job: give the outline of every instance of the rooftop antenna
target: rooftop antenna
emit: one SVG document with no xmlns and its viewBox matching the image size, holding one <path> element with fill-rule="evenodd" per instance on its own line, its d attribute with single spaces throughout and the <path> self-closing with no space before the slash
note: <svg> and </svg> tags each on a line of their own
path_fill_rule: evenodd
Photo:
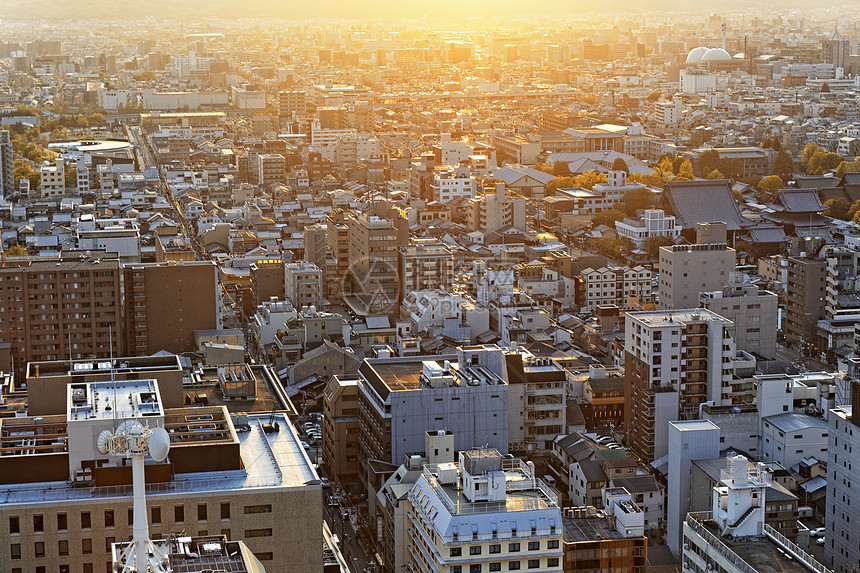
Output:
<svg viewBox="0 0 860 573">
<path fill-rule="evenodd" d="M 130 457 L 132 461 L 133 491 L 133 540 L 116 560 L 115 571 L 123 573 L 170 573 L 169 560 L 149 539 L 146 502 L 145 497 L 144 458 L 148 453 L 156 462 L 163 462 L 169 453 L 170 439 L 167 431 L 163 428 L 152 429 L 136 420 L 127 420 L 119 427 L 113 430 L 105 429 L 97 436 L 96 445 L 99 454 Z"/>
</svg>

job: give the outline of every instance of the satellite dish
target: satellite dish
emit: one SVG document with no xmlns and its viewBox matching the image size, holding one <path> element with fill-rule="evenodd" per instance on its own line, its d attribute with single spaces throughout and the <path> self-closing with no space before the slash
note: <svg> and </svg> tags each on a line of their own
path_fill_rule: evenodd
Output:
<svg viewBox="0 0 860 573">
<path fill-rule="evenodd" d="M 96 445 L 98 452 L 103 455 L 107 455 L 109 452 L 109 443 L 113 436 L 113 432 L 108 429 L 101 431 L 97 438 Z"/>
<path fill-rule="evenodd" d="M 155 428 L 151 433 L 149 440 L 149 449 L 151 457 L 158 462 L 163 462 L 167 457 L 170 447 L 170 440 L 168 432 L 162 428 Z"/>
</svg>

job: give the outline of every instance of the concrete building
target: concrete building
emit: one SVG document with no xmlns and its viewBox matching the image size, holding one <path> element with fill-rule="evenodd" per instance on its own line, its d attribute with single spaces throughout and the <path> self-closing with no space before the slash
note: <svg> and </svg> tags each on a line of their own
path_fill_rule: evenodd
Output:
<svg viewBox="0 0 860 573">
<path fill-rule="evenodd" d="M 828 450 L 828 423 L 822 418 L 798 412 L 786 412 L 762 418 L 761 453 L 763 461 L 775 461 L 788 468 L 798 464 L 802 459 L 813 457 L 820 459 L 826 458 Z"/>
<path fill-rule="evenodd" d="M 733 271 L 736 263 L 736 251 L 726 245 L 726 227 L 724 223 L 703 224 L 697 224 L 697 243 L 692 245 L 674 245 L 660 248 L 658 268 L 658 301 L 661 309 L 689 308 L 698 304 L 700 293 L 721 290 L 729 279 L 729 273 Z"/>
<path fill-rule="evenodd" d="M 58 158 L 53 165 L 47 164 L 42 165 L 40 171 L 40 198 L 62 197 L 65 192 L 65 165 L 63 159 Z"/>
<path fill-rule="evenodd" d="M 313 263 L 305 261 L 284 264 L 286 297 L 296 309 L 302 309 L 306 307 L 319 307 L 322 302 L 323 293 L 322 282 L 322 271 Z"/>
<path fill-rule="evenodd" d="M 642 249 L 647 240 L 654 237 L 667 237 L 674 242 L 680 235 L 682 227 L 676 223 L 674 216 L 666 215 L 662 209 L 646 209 L 641 220 L 635 220 L 626 218 L 622 221 L 616 221 L 615 226 L 617 234 L 628 239 L 638 248 Z"/>
<path fill-rule="evenodd" d="M 679 125 L 684 109 L 683 102 L 680 97 L 676 97 L 670 102 L 658 102 L 656 105 L 656 120 L 658 124 L 664 127 L 673 127 Z"/>
<path fill-rule="evenodd" d="M 147 505 L 151 538 L 158 539 L 183 530 L 200 537 L 215 534 L 242 540 L 263 564 L 289 563 L 292 571 L 318 572 L 322 567 L 322 493 L 319 479 L 286 415 L 277 415 L 278 431 L 266 432 L 270 414 L 244 416 L 238 428 L 224 406 L 185 408 L 163 408 L 156 380 L 85 382 L 69 385 L 65 413 L 51 416 L 7 418 L 0 422 L 0 438 L 5 453 L 0 470 L 0 489 L 4 493 L 0 505 L 0 536 L 8 546 L 0 555 L 0 569 L 13 572 L 25 566 L 47 571 L 112 571 L 112 544 L 132 537 L 131 469 L 123 456 L 103 455 L 96 450 L 99 433 L 127 420 L 145 420 L 150 427 L 163 427 L 170 437 L 170 452 L 167 461 L 146 463 Z M 291 543 L 280 542 L 285 535 Z"/>
<path fill-rule="evenodd" d="M 827 507 L 825 526 L 824 562 L 836 573 L 850 573 L 860 560 L 860 549 L 857 542 L 856 531 L 850 524 L 850 519 L 855 516 L 852 507 L 860 503 L 856 488 L 852 488 L 851 482 L 856 479 L 852 465 L 859 462 L 853 454 L 855 447 L 860 451 L 860 420 L 853 416 L 853 407 L 849 405 L 841 405 L 830 411 L 828 420 L 827 489 L 826 501 Z M 851 386 L 852 401 L 854 405 L 860 403 L 860 386 L 855 381 Z M 855 427 L 859 432 L 854 433 Z"/>
<path fill-rule="evenodd" d="M 731 358 L 735 355 L 733 341 L 728 332 L 730 321 L 704 308 L 661 312 L 634 312 L 626 314 L 625 337 L 625 423 L 628 444 L 637 455 L 649 462 L 669 454 L 669 423 L 678 420 L 693 420 L 698 417 L 700 404 L 712 401 L 714 406 L 730 405 Z"/>
<path fill-rule="evenodd" d="M 377 491 L 380 484 L 373 484 L 369 465 L 374 459 L 393 465 L 407 453 L 420 451 L 424 444 L 424 431 L 442 427 L 453 432 L 457 451 L 484 444 L 506 453 L 508 446 L 508 390 L 506 382 L 485 366 L 456 363 L 456 355 L 365 359 L 359 368 L 359 478 L 363 485 L 362 490 Z"/>
<path fill-rule="evenodd" d="M 6 198 L 16 191 L 14 184 L 14 169 L 13 164 L 14 156 L 10 133 L 8 130 L 0 130 L 0 198 Z"/>
<path fill-rule="evenodd" d="M 231 86 L 231 105 L 236 108 L 241 109 L 246 109 L 258 112 L 266 110 L 266 92 L 261 89 L 257 89 L 255 86 L 245 85 L 243 86 Z"/>
<path fill-rule="evenodd" d="M 257 156 L 258 184 L 262 186 L 266 186 L 277 183 L 284 183 L 286 176 L 286 161 L 283 155 L 277 154 L 261 154 Z"/>
<path fill-rule="evenodd" d="M 427 241 L 418 239 L 411 244 L 399 248 L 400 292 L 404 296 L 413 291 L 442 288 L 452 288 L 454 283 L 454 253 L 448 245 L 431 240 Z"/>
<path fill-rule="evenodd" d="M 79 218 L 75 227 L 75 236 L 77 248 L 82 251 L 89 251 L 102 250 L 109 253 L 116 253 L 122 262 L 139 262 L 141 253 L 140 236 L 140 229 L 137 219 L 121 218 L 96 218 L 90 215 L 84 215 Z"/>
<path fill-rule="evenodd" d="M 131 264 L 123 266 L 124 300 L 124 338 L 128 355 L 152 354 L 164 350 L 176 353 L 195 351 L 194 331 L 199 330 L 210 330 L 220 328 L 221 324 L 218 275 L 216 263 L 207 261 L 177 263 Z"/>
<path fill-rule="evenodd" d="M 623 571 L 644 571 L 647 567 L 647 549 L 648 541 L 643 532 L 643 512 L 631 498 L 631 494 L 621 487 L 608 489 L 606 495 L 606 509 L 599 512 L 594 507 L 581 507 L 565 508 L 563 512 L 564 536 L 564 572 L 583 572 L 616 570 Z"/>
<path fill-rule="evenodd" d="M 624 267 L 603 267 L 596 269 L 590 267 L 582 270 L 576 278 L 575 297 L 576 303 L 581 312 L 593 313 L 598 306 L 611 305 L 626 307 L 630 296 L 636 297 L 641 302 L 653 301 L 652 275 L 651 271 L 642 266 L 631 267 Z"/>
<path fill-rule="evenodd" d="M 281 123 L 303 118 L 307 115 L 306 106 L 306 93 L 302 90 L 285 90 L 278 93 L 278 112 Z"/>
<path fill-rule="evenodd" d="M 322 459 L 329 469 L 330 475 L 335 476 L 337 481 L 344 486 L 358 484 L 358 457 L 359 453 L 358 442 L 359 427 L 358 414 L 358 389 L 359 381 L 357 377 L 343 376 L 331 376 L 323 393 L 322 444 Z"/>
<path fill-rule="evenodd" d="M 449 202 L 454 199 L 461 198 L 468 200 L 474 199 L 476 195 L 478 185 L 476 179 L 472 176 L 468 167 L 463 166 L 459 166 L 455 169 L 448 169 L 437 172 L 430 186 L 430 191 L 431 199 L 443 204 Z"/>
<path fill-rule="evenodd" d="M 778 328 L 778 315 L 779 297 L 770 291 L 760 290 L 757 285 L 744 283 L 742 275 L 732 272 L 725 287 L 719 291 L 701 292 L 699 301 L 701 306 L 732 321 L 733 325 L 731 332 L 737 349 L 758 355 L 768 359 L 776 359 L 776 343 Z"/>
<path fill-rule="evenodd" d="M 14 292 L 14 296 L 7 296 L 0 310 L 0 341 L 11 344 L 15 370 L 21 375 L 27 362 L 54 360 L 65 358 L 105 357 L 120 354 L 125 335 L 116 327 L 111 331 L 110 326 L 121 324 L 121 292 L 119 262 L 115 260 L 25 260 L 18 266 L 7 266 L 0 268 L 0 285 L 5 285 L 5 290 Z M 83 302 L 90 297 L 96 298 L 100 306 L 83 306 Z M 43 301 L 37 305 L 32 301 Z"/>
<path fill-rule="evenodd" d="M 400 246 L 405 245 L 408 235 L 408 231 L 403 218 L 389 219 L 363 213 L 347 215 L 346 222 L 348 233 L 348 245 L 347 274 L 345 286 L 348 290 L 343 299 L 359 315 L 392 313 L 401 298 L 398 276 L 398 251 Z"/>
<path fill-rule="evenodd" d="M 711 511 L 689 513 L 683 523 L 683 550 L 679 557 L 684 570 L 700 572 L 715 570 L 731 573 L 775 573 L 791 570 L 829 571 L 823 565 L 785 536 L 766 523 L 766 493 L 772 482 L 772 476 L 762 463 L 751 466 L 743 455 L 727 459 L 727 468 L 721 471 L 720 481 L 712 490 Z"/>
<path fill-rule="evenodd" d="M 719 458 L 720 446 L 720 428 L 708 420 L 671 421 L 668 426 L 669 443 L 667 514 L 667 543 L 674 556 L 680 557 L 682 548 L 683 524 L 690 509 L 691 491 L 691 467 L 694 460 Z"/>
<path fill-rule="evenodd" d="M 563 536 L 562 517 L 557 494 L 535 475 L 533 464 L 514 459 L 504 459 L 499 452 L 491 449 L 471 449 L 460 453 L 458 464 L 450 463 L 427 465 L 409 493 L 408 532 L 406 541 L 409 555 L 408 566 L 417 571 L 462 571 L 468 566 L 470 571 L 484 570 L 491 571 L 526 569 L 548 573 L 564 571 L 562 542 Z"/>
<path fill-rule="evenodd" d="M 468 208 L 468 227 L 470 231 L 478 231 L 487 234 L 505 227 L 510 226 L 523 231 L 526 227 L 525 199 L 521 197 L 507 196 L 504 184 L 496 184 L 494 192 L 487 193 L 485 189 L 484 194 L 469 201 Z"/>
<path fill-rule="evenodd" d="M 817 335 L 818 321 L 824 316 L 827 270 L 827 261 L 810 255 L 804 252 L 803 256 L 790 256 L 787 260 L 787 270 L 785 320 L 784 330 L 786 342 L 804 353 L 809 352 Z"/>
</svg>

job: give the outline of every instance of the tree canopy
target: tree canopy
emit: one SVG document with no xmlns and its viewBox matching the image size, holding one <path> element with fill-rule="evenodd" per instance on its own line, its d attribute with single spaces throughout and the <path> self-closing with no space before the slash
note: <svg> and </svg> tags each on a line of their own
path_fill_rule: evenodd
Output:
<svg viewBox="0 0 860 573">
<path fill-rule="evenodd" d="M 626 162 L 623 158 L 619 157 L 613 161 L 611 169 L 614 171 L 623 171 L 629 174 L 629 168 Z"/>
<path fill-rule="evenodd" d="M 601 225 L 605 225 L 611 228 L 614 228 L 614 222 L 623 220 L 626 215 L 623 211 L 613 208 L 596 213 L 593 217 L 592 220 L 593 227 L 597 227 Z"/>
<path fill-rule="evenodd" d="M 567 162 L 563 161 L 556 161 L 552 168 L 552 174 L 557 177 L 570 177 L 572 174 L 570 170 Z"/>
<path fill-rule="evenodd" d="M 770 192 L 775 192 L 784 187 L 784 182 L 779 176 L 775 175 L 771 175 L 766 177 L 759 182 L 757 189 L 761 191 Z"/>
<path fill-rule="evenodd" d="M 824 203 L 825 206 L 829 208 L 823 213 L 827 216 L 843 220 L 849 220 L 849 211 L 853 205 L 846 199 L 837 197 L 829 200 Z"/>
</svg>

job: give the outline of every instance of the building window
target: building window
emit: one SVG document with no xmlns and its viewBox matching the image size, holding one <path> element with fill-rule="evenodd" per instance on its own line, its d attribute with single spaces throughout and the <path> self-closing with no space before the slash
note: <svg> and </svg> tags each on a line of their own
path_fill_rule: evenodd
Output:
<svg viewBox="0 0 860 573">
<path fill-rule="evenodd" d="M 111 552 L 112 546 L 115 541 L 115 537 L 106 537 L 105 540 L 105 550 L 108 554 L 109 553 Z"/>
<path fill-rule="evenodd" d="M 184 523 L 184 505 L 176 505 L 174 509 L 174 523 Z"/>
<path fill-rule="evenodd" d="M 93 573 L 94 571 L 93 564 L 91 563 L 84 563 L 83 566 L 83 573 Z"/>
<path fill-rule="evenodd" d="M 44 531 L 44 522 L 43 515 L 38 514 L 33 516 L 33 527 L 35 533 L 40 533 Z"/>
<path fill-rule="evenodd" d="M 540 568 L 540 560 L 538 559 L 532 559 L 528 560 L 528 568 L 531 569 L 535 569 Z"/>
<path fill-rule="evenodd" d="M 492 554 L 496 554 L 501 553 L 501 544 L 491 544 L 489 547 L 489 553 Z"/>
<path fill-rule="evenodd" d="M 501 571 L 501 563 L 499 562 L 494 562 L 489 564 L 489 571 L 492 572 Z"/>
<path fill-rule="evenodd" d="M 131 527 L 133 526 L 134 518 L 134 514 L 133 507 L 129 507 L 127 513 L 128 526 Z"/>
<path fill-rule="evenodd" d="M 220 506 L 221 520 L 230 520 L 230 502 L 222 502 Z"/>
<path fill-rule="evenodd" d="M 508 564 L 508 570 L 519 570 L 521 569 L 520 562 L 521 561 L 510 561 Z"/>
<path fill-rule="evenodd" d="M 104 521 L 105 527 L 115 527 L 114 510 L 105 510 L 104 515 Z"/>
<path fill-rule="evenodd" d="M 60 531 L 66 531 L 68 528 L 68 521 L 66 513 L 58 513 L 57 516 L 57 529 Z"/>
<path fill-rule="evenodd" d="M 455 566 L 451 566 L 450 571 L 450 573 L 462 573 L 462 566 L 456 565 Z"/>
<path fill-rule="evenodd" d="M 16 534 L 20 533 L 20 520 L 18 516 L 9 516 L 9 524 L 10 534 Z"/>
<path fill-rule="evenodd" d="M 156 525 L 161 524 L 161 510 L 159 506 L 152 506 L 151 509 L 151 524 Z"/>
<path fill-rule="evenodd" d="M 559 541 L 557 540 L 549 540 L 548 543 L 548 549 L 558 549 L 559 547 Z"/>
<path fill-rule="evenodd" d="M 272 513 L 272 504 L 266 505 L 244 506 L 244 514 Z"/>
<path fill-rule="evenodd" d="M 82 554 L 89 555 L 87 554 L 92 554 L 92 538 L 82 538 Z"/>
<path fill-rule="evenodd" d="M 480 546 L 470 546 L 469 551 L 470 555 L 480 555 L 482 552 L 482 547 Z"/>
<path fill-rule="evenodd" d="M 528 542 L 528 549 L 529 551 L 533 551 L 540 550 L 540 543 L 541 542 L 537 541 L 530 542 L 532 541 Z"/>
<path fill-rule="evenodd" d="M 68 564 L 64 564 L 59 566 L 59 573 L 70 573 L 70 568 Z"/>
<path fill-rule="evenodd" d="M 206 504 L 198 504 L 197 509 L 197 517 L 199 522 L 203 522 L 207 521 L 208 511 Z"/>
<path fill-rule="evenodd" d="M 67 556 L 69 553 L 69 549 L 68 540 L 58 540 L 58 552 L 60 556 Z"/>
<path fill-rule="evenodd" d="M 520 550 L 520 543 L 511 543 L 510 542 L 508 551 L 511 552 L 519 552 Z"/>
<path fill-rule="evenodd" d="M 45 555 L 45 543 L 43 542 L 35 542 L 35 557 L 44 557 Z"/>
<path fill-rule="evenodd" d="M 547 563 L 547 567 L 557 567 L 559 564 L 559 558 L 555 557 L 551 558 L 548 558 Z"/>
<path fill-rule="evenodd" d="M 450 556 L 453 557 L 458 557 L 462 556 L 462 548 L 458 547 L 455 547 L 450 549 Z"/>
<path fill-rule="evenodd" d="M 272 537 L 272 529 L 261 529 L 245 530 L 245 538 L 264 537 Z"/>
<path fill-rule="evenodd" d="M 16 560 L 21 559 L 21 546 L 18 542 L 14 544 L 11 544 L 10 548 L 11 552 L 11 559 Z"/>
</svg>

